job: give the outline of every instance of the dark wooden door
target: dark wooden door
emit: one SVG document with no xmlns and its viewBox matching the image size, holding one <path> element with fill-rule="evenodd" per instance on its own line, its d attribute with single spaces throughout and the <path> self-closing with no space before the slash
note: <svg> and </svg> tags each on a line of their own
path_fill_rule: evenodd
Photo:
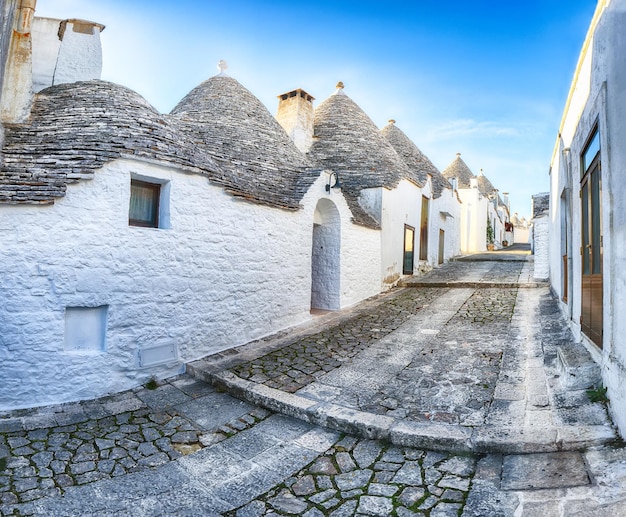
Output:
<svg viewBox="0 0 626 517">
<path fill-rule="evenodd" d="M 599 154 L 589 167 L 581 182 L 581 219 L 582 245 L 581 249 L 582 261 L 581 325 L 583 331 L 597 346 L 602 347 L 603 322 L 603 267 L 602 220 L 601 197 L 602 192 L 601 181 L 601 168 Z"/>
<path fill-rule="evenodd" d="M 420 246 L 419 259 L 424 261 L 428 260 L 428 225 L 429 203 L 429 199 L 423 195 L 422 200 L 421 222 L 420 229 Z"/>
<path fill-rule="evenodd" d="M 439 245 L 438 260 L 438 264 L 443 264 L 445 256 L 445 231 L 442 229 L 440 229 L 439 234 Z"/>
<path fill-rule="evenodd" d="M 404 244 L 403 267 L 403 274 L 408 275 L 412 275 L 414 268 L 414 248 L 415 230 L 412 226 L 405 225 L 404 230 Z"/>
</svg>

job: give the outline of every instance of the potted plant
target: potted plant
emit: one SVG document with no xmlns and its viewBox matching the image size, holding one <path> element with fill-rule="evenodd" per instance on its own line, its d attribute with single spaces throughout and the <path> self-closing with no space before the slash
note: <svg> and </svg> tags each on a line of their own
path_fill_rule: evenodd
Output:
<svg viewBox="0 0 626 517">
<path fill-rule="evenodd" d="M 494 230 L 489 217 L 487 217 L 486 237 L 487 247 L 488 251 L 492 251 L 495 249 L 494 238 Z"/>
</svg>

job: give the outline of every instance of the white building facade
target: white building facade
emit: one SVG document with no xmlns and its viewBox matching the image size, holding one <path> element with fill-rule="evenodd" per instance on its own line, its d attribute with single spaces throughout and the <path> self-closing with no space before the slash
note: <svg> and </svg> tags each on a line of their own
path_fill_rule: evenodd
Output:
<svg viewBox="0 0 626 517">
<path fill-rule="evenodd" d="M 159 113 L 137 94 L 121 86 L 98 80 L 99 68 L 99 24 L 76 20 L 42 20 L 31 32 L 34 3 L 9 1 L 3 12 L 2 83 L 3 130 L 0 181 L 0 255 L 5 273 L 0 280 L 0 380 L 0 411 L 98 397 L 181 372 L 188 361 L 249 342 L 311 319 L 312 309 L 340 310 L 387 289 L 404 274 L 412 274 L 458 254 L 459 204 L 455 194 L 434 172 L 408 166 L 364 113 L 345 95 L 330 96 L 329 104 L 306 115 L 313 126 L 286 132 L 255 96 L 223 71 L 192 90 L 169 115 Z M 15 69 L 11 44 L 3 45 L 17 24 L 21 24 L 19 50 L 33 53 Z M 56 27 L 65 26 L 64 38 L 52 47 L 38 53 Z M 420 248 L 420 227 L 430 236 L 422 260 L 410 255 Z M 366 148 L 347 145 L 352 135 L 370 141 Z M 375 161 L 358 170 L 364 151 Z M 50 69 L 71 71 L 58 78 Z M 406 227 L 415 229 L 409 246 Z M 332 151 L 344 147 L 344 155 Z"/>
<path fill-rule="evenodd" d="M 626 68 L 623 63 L 626 52 L 626 0 L 600 0 L 582 50 L 563 116 L 550 170 L 551 180 L 549 219 L 549 274 L 551 283 L 574 332 L 587 347 L 601 367 L 603 382 L 607 389 L 612 415 L 623 436 L 626 432 L 626 323 L 622 316 L 626 308 L 626 213 L 623 192 L 626 186 L 626 149 L 623 143 L 626 139 Z"/>
</svg>

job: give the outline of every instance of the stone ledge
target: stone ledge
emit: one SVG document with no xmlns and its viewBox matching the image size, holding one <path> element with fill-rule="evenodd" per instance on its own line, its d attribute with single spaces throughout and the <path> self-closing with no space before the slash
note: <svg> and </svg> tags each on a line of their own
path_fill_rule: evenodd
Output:
<svg viewBox="0 0 626 517">
<path fill-rule="evenodd" d="M 189 373 L 197 378 L 214 385 L 243 400 L 306 422 L 370 439 L 384 440 L 396 445 L 457 453 L 496 453 L 519 454 L 576 450 L 605 444 L 615 440 L 616 435 L 613 429 L 607 426 L 581 426 L 520 427 L 486 426 L 469 427 L 431 422 L 421 422 L 392 418 L 387 416 L 364 412 L 333 403 L 323 403 L 242 379 L 230 372 L 213 373 L 190 367 Z"/>
<path fill-rule="evenodd" d="M 447 281 L 439 282 L 417 281 L 413 281 L 409 280 L 401 280 L 398 284 L 399 287 L 422 288 L 471 288 L 475 289 L 482 288 L 538 288 L 550 286 L 548 282 L 498 282 L 478 281 L 474 282 L 460 281 Z"/>
</svg>

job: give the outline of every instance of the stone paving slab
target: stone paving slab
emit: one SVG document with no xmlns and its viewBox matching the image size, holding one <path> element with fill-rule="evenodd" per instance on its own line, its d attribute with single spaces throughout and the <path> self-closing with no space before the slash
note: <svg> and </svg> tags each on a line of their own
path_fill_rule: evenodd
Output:
<svg viewBox="0 0 626 517">
<path fill-rule="evenodd" d="M 624 517 L 626 513 L 626 448 L 600 447 L 583 452 L 565 452 L 523 455 L 490 455 L 479 460 L 472 482 L 472 486 L 462 513 L 463 517 L 499 516 L 504 517 L 531 517 L 539 515 L 550 517 Z"/>
<path fill-rule="evenodd" d="M 395 289 L 347 312 L 322 316 L 306 327 L 200 361 L 188 368 L 199 378 L 214 382 L 215 387 L 185 374 L 162 382 L 155 391 L 141 388 L 103 399 L 0 414 L 0 515 L 78 515 L 117 516 L 224 515 L 228 517 L 294 515 L 499 516 L 626 516 L 626 450 L 620 446 L 603 404 L 589 402 L 584 374 L 573 383 L 561 382 L 563 347 L 567 347 L 583 370 L 592 373 L 571 335 L 548 288 L 492 287 L 511 273 L 526 282 L 532 271 L 513 261 L 481 272 L 491 286 Z M 226 388 L 240 399 L 215 389 Z"/>
<path fill-rule="evenodd" d="M 249 350 L 238 361 L 231 355 L 228 369 L 211 368 L 210 358 L 189 365 L 190 373 L 246 400 L 309 422 L 368 437 L 448 451 L 492 453 L 497 451 L 523 453 L 574 450 L 610 442 L 617 436 L 603 404 L 590 402 L 585 392 L 559 381 L 561 373 L 556 357 L 559 347 L 566 346 L 592 361 L 582 345 L 576 345 L 546 285 L 532 289 L 492 288 L 488 282 L 504 280 L 510 283 L 529 272 L 523 273 L 529 262 L 475 263 L 454 264 L 443 272 L 433 272 L 425 278 L 470 274 L 488 283 L 479 290 L 466 287 L 402 289 L 354 318 L 319 326 L 319 331 L 289 343 L 283 340 L 268 353 L 251 354 Z"/>
<path fill-rule="evenodd" d="M 435 452 L 409 447 L 396 447 L 383 442 L 346 435 L 282 416 L 265 414 L 261 419 L 221 440 L 157 466 L 115 477 L 64 487 L 53 493 L 39 493 L 38 497 L 0 504 L 0 515 L 108 516 L 119 515 L 148 516 L 196 515 L 218 516 L 275 515 L 414 515 L 458 515 L 466 501 L 477 461 L 475 457 Z M 164 384 L 149 399 L 153 401 L 184 399 L 172 391 L 172 386 L 190 386 L 188 377 L 181 377 Z M 200 387 L 195 381 L 197 399 L 210 404 L 215 394 Z M 34 439 L 50 432 L 44 427 Z M 198 422 L 190 420 L 190 424 L 200 429 Z M 151 411 L 146 406 L 141 411 Z M 28 454 L 21 458 L 30 459 Z"/>
</svg>

